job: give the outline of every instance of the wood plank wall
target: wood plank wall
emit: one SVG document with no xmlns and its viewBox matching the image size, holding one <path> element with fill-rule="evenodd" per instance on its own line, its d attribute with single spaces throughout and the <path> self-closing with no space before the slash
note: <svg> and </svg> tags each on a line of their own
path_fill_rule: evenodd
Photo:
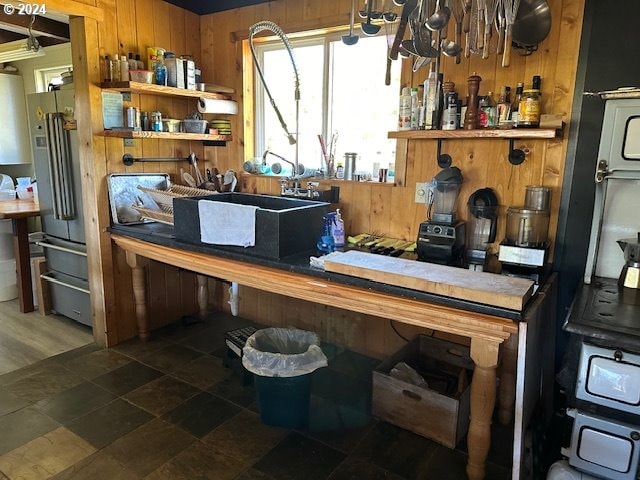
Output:
<svg viewBox="0 0 640 480">
<path fill-rule="evenodd" d="M 570 117 L 584 4 L 584 0 L 563 0 L 549 3 L 552 10 L 552 29 L 536 53 L 525 57 L 513 51 L 510 68 L 502 68 L 496 54 L 486 60 L 473 56 L 457 65 L 448 57 L 441 64 L 446 79 L 455 82 L 457 91 L 464 97 L 467 92 L 467 78 L 475 72 L 482 77 L 480 94 L 492 91 L 496 95 L 502 85 L 510 85 L 514 93 L 516 83 L 522 81 L 529 86 L 533 75 L 542 76 L 542 112 L 560 114 L 566 122 Z M 443 141 L 443 151 L 452 155 L 454 165 L 460 167 L 465 177 L 457 213 L 466 219 L 466 199 L 477 189 L 491 186 L 499 195 L 501 215 L 497 239 L 502 240 L 505 230 L 504 214 L 508 206 L 524 204 L 525 185 L 544 185 L 552 188 L 550 238 L 554 238 L 558 219 L 563 171 L 567 142 L 566 138 L 557 140 L 538 140 L 516 141 L 516 147 L 528 150 L 524 165 L 512 166 L 507 162 L 508 142 L 501 140 Z M 273 20 L 287 33 L 348 25 L 350 2 L 346 0 L 275 0 L 264 4 L 201 17 L 202 67 L 204 81 L 235 87 L 242 112 L 243 92 L 247 87 L 242 80 L 250 76 L 243 68 L 243 46 L 241 41 L 234 41 L 237 32 L 247 31 L 250 25 L 260 20 Z M 420 140 L 407 142 L 406 186 L 394 186 L 341 182 L 340 202 L 349 234 L 375 231 L 406 240 L 415 239 L 419 223 L 425 219 L 425 207 L 414 203 L 415 183 L 430 180 L 437 172 L 435 141 Z M 241 315 L 274 325 L 296 325 L 317 331 L 322 337 L 375 356 L 385 356 L 397 349 L 402 342 L 386 321 L 284 298 L 278 295 L 242 288 L 241 293 Z M 231 116 L 234 139 L 226 148 L 205 148 L 205 156 L 214 159 L 219 168 L 231 168 L 239 172 L 243 161 L 254 156 L 252 138 L 242 138 L 246 127 L 251 131 L 252 117 Z M 241 183 L 244 189 L 261 193 L 278 193 L 278 183 L 272 179 L 243 175 Z M 404 60 L 402 84 L 415 86 L 424 81 L 428 71 L 424 68 L 413 74 L 409 60 Z M 416 330 L 401 324 L 402 333 L 411 336 Z M 380 52 L 379 62 L 385 62 L 386 52 Z M 404 149 L 406 143 L 399 141 L 398 150 Z M 387 132 L 381 129 L 379 135 L 386 136 Z"/>
<path fill-rule="evenodd" d="M 122 155 L 129 152 L 135 157 L 186 157 L 194 151 L 203 165 L 205 159 L 202 142 L 137 139 L 132 147 L 125 147 L 122 139 L 104 137 L 100 135 L 102 129 L 99 67 L 98 56 L 118 54 L 126 55 L 130 52 L 140 53 L 144 60 L 148 46 L 162 47 L 177 54 L 189 54 L 198 60 L 200 55 L 200 20 L 199 16 L 161 0 L 81 0 L 85 4 L 96 7 L 102 12 L 103 20 L 96 23 L 78 18 L 71 20 L 74 66 L 82 80 L 77 82 L 77 103 L 87 101 L 91 104 L 91 118 L 79 118 L 79 123 L 86 121 L 91 127 L 79 126 L 79 131 L 88 127 L 91 142 L 83 141 L 83 145 L 90 145 L 83 167 L 85 210 L 88 226 L 87 241 L 90 252 L 94 313 L 97 340 L 108 345 L 114 345 L 137 334 L 130 271 L 122 251 L 112 247 L 106 229 L 110 224 L 107 187 L 107 175 L 111 173 L 168 172 L 172 181 L 178 182 L 181 168 L 189 169 L 187 162 L 155 163 L 134 163 L 130 168 L 122 164 Z M 197 312 L 195 274 L 152 262 L 148 270 L 149 300 L 149 315 L 153 328 L 178 319 L 182 314 Z M 160 110 L 165 118 L 183 118 L 196 107 L 196 101 L 146 95 L 133 95 L 129 105 L 138 107 L 143 111 Z M 72 9 L 78 2 L 67 1 Z M 90 109 L 82 108 L 82 116 Z M 65 12 L 65 5 L 61 5 L 61 11 Z"/>
</svg>

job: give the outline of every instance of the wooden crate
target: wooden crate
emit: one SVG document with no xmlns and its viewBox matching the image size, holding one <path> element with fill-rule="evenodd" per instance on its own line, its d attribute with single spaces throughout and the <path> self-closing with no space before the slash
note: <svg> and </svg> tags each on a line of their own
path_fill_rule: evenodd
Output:
<svg viewBox="0 0 640 480">
<path fill-rule="evenodd" d="M 469 348 L 429 336 L 419 335 L 399 351 L 379 365 L 373 372 L 373 390 L 372 413 L 383 420 L 433 440 L 449 448 L 454 448 L 468 431 L 470 406 L 470 391 L 469 384 L 474 366 L 469 353 Z M 430 388 L 424 388 L 390 376 L 390 371 L 399 362 L 405 362 L 424 376 Z"/>
</svg>

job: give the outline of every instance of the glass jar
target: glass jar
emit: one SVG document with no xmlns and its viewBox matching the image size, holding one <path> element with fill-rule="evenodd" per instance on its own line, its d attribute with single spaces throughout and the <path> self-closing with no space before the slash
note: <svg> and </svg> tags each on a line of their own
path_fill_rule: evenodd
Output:
<svg viewBox="0 0 640 480">
<path fill-rule="evenodd" d="M 523 95 L 518 108 L 518 127 L 538 127 L 540 120 L 540 91 L 536 89 L 527 89 L 529 90 L 524 90 Z"/>
</svg>

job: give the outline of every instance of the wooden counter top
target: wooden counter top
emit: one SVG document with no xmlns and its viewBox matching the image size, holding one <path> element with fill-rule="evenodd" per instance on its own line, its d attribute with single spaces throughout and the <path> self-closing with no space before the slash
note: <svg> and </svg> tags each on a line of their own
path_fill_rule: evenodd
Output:
<svg viewBox="0 0 640 480">
<path fill-rule="evenodd" d="M 0 201 L 0 219 L 11 219 L 13 223 L 13 234 L 14 256 L 16 260 L 16 273 L 19 296 L 20 311 L 24 313 L 30 312 L 34 310 L 32 291 L 30 257 L 27 218 L 37 216 L 40 214 L 39 204 L 30 199 L 29 200 L 13 199 L 15 200 Z"/>
<path fill-rule="evenodd" d="M 28 200 L 14 199 L 16 200 L 0 201 L 0 219 L 11 219 L 32 217 L 40 214 L 40 209 L 39 204 L 30 199 Z"/>
</svg>

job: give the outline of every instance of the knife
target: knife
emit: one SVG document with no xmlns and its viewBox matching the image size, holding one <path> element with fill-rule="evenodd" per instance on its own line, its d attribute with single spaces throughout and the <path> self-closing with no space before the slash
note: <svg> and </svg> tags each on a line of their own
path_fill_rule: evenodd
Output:
<svg viewBox="0 0 640 480">
<path fill-rule="evenodd" d="M 391 49 L 389 53 L 389 59 L 393 60 L 397 60 L 400 46 L 405 34 L 406 28 L 408 22 L 408 18 L 411 12 L 416 8 L 417 4 L 417 0 L 407 0 L 403 7 L 400 20 L 393 43 Z"/>
</svg>

